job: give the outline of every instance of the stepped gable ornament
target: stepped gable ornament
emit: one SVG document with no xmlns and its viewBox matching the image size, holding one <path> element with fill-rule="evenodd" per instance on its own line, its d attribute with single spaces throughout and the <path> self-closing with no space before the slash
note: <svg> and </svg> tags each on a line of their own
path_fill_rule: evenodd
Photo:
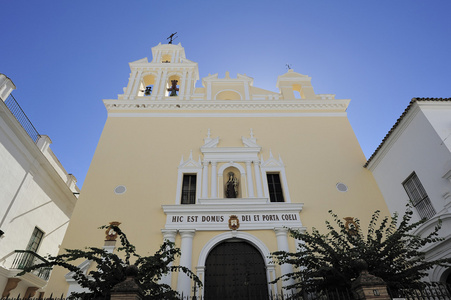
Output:
<svg viewBox="0 0 451 300">
<path fill-rule="evenodd" d="M 232 230 L 237 230 L 240 226 L 238 217 L 236 215 L 232 215 L 229 217 L 228 224 L 229 228 Z"/>
<path fill-rule="evenodd" d="M 179 36 L 174 37 L 177 32 L 173 33 L 167 38 L 169 40 L 168 44 L 172 44 L 173 40 L 174 40 Z"/>
<path fill-rule="evenodd" d="M 110 225 L 105 232 L 106 235 L 105 240 L 108 241 L 116 241 L 118 234 L 113 230 L 112 226 L 116 226 L 117 227 L 122 223 L 115 221 L 109 223 Z"/>
</svg>

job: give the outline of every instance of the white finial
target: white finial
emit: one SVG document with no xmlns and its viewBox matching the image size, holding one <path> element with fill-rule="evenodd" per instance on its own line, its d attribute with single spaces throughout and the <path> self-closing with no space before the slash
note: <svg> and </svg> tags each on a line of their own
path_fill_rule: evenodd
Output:
<svg viewBox="0 0 451 300">
<path fill-rule="evenodd" d="M 283 164 L 282 158 L 281 157 L 279 153 L 279 161 Z"/>
<path fill-rule="evenodd" d="M 253 131 L 252 127 L 251 129 L 250 127 L 250 134 L 251 138 L 254 138 Z"/>
<path fill-rule="evenodd" d="M 270 158 L 273 158 L 272 150 L 270 148 Z"/>
<path fill-rule="evenodd" d="M 184 162 L 184 159 L 183 154 L 181 158 L 180 164 L 181 166 Z"/>
<path fill-rule="evenodd" d="M 210 128 L 208 128 L 207 134 L 207 138 L 210 138 L 211 136 Z"/>
<path fill-rule="evenodd" d="M 192 160 L 192 150 L 190 150 L 190 153 L 189 160 Z"/>
</svg>

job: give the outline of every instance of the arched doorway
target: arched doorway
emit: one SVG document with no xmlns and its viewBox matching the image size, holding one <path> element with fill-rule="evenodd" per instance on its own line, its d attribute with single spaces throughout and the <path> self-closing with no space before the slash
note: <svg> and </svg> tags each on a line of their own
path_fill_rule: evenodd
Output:
<svg viewBox="0 0 451 300">
<path fill-rule="evenodd" d="M 253 299 L 268 299 L 268 287 L 265 264 L 262 256 L 258 250 L 250 244 L 240 239 L 231 239 L 223 242 L 214 247 L 208 255 L 205 265 L 204 296 L 204 300 L 213 300 L 232 299 L 236 300 Z"/>
</svg>

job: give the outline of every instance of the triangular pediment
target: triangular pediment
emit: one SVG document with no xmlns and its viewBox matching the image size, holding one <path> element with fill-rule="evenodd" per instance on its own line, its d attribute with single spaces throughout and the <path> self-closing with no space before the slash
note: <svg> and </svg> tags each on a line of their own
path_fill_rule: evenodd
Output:
<svg viewBox="0 0 451 300">
<path fill-rule="evenodd" d="M 181 161 L 179 165 L 179 168 L 184 169 L 197 169 L 202 167 L 202 165 L 200 159 L 197 161 L 194 160 L 192 156 L 192 152 L 191 150 L 190 155 L 187 161 L 184 161 L 183 157 L 182 155 Z"/>
<path fill-rule="evenodd" d="M 280 156 L 280 154 L 278 160 L 274 158 L 272 153 L 270 149 L 270 157 L 265 162 L 262 158 L 261 166 L 266 168 L 275 167 L 284 167 L 283 162 Z"/>
</svg>

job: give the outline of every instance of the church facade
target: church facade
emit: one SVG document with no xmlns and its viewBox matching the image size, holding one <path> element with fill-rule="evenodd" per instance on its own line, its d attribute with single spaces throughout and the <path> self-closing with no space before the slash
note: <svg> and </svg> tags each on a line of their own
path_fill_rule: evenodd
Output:
<svg viewBox="0 0 451 300">
<path fill-rule="evenodd" d="M 208 298 L 221 299 L 214 293 L 219 292 L 225 297 L 238 297 L 240 292 L 271 294 L 278 293 L 287 282 L 271 284 L 278 276 L 293 271 L 290 265 L 277 266 L 271 261 L 270 254 L 277 250 L 295 251 L 298 242 L 289 236 L 288 228 L 325 230 L 325 222 L 331 209 L 340 216 L 359 218 L 362 224 L 367 224 L 373 211 L 380 209 L 383 215 L 389 215 L 388 210 L 371 172 L 363 167 L 366 160 L 345 114 L 350 100 L 336 99 L 334 94 L 315 94 L 310 77 L 290 70 L 276 79 L 277 93 L 253 86 L 253 78 L 238 73 L 234 78 L 227 71 L 223 78 L 215 74 L 200 79 L 197 63 L 187 60 L 182 45 L 160 44 L 152 48 L 152 61 L 146 58 L 130 63 L 131 73 L 123 94 L 116 99 L 104 100 L 108 117 L 61 248 L 82 248 L 88 246 L 102 247 L 104 236 L 98 227 L 117 220 L 141 255 L 153 254 L 165 239 L 172 241 L 181 249 L 181 257 L 176 263 L 190 268 L 203 282 L 203 288 L 195 291 L 191 280 L 181 272 L 166 276 L 163 280 L 184 295 L 202 295 Z M 54 269 L 47 291 L 55 293 L 75 290 L 64 270 Z M 195 85 L 201 79 L 202 88 Z"/>
</svg>

